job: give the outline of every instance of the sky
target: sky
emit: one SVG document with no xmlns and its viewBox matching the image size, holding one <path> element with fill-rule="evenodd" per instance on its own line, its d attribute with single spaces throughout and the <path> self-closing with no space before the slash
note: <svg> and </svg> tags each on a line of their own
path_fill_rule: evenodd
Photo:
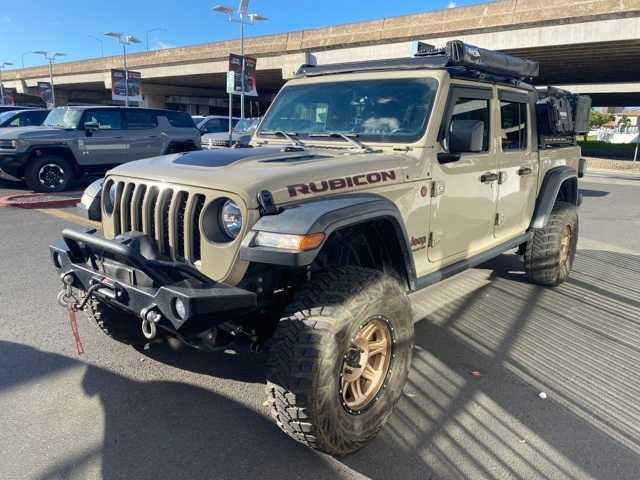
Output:
<svg viewBox="0 0 640 480">
<path fill-rule="evenodd" d="M 25 67 L 43 64 L 42 57 L 27 53 L 34 50 L 58 51 L 66 53 L 65 61 L 98 57 L 101 53 L 101 44 L 89 35 L 101 38 L 105 56 L 119 54 L 121 50 L 116 41 L 102 35 L 109 30 L 135 35 L 144 42 L 131 48 L 132 52 L 144 50 L 148 30 L 163 28 L 148 34 L 151 49 L 169 48 L 237 38 L 240 34 L 238 25 L 227 21 L 224 16 L 212 11 L 213 5 L 220 3 L 237 6 L 237 0 L 108 0 L 101 2 L 86 0 L 40 0 L 18 1 L 2 0 L 0 8 L 0 62 L 11 62 L 19 68 L 24 60 Z M 269 19 L 247 28 L 246 36 L 255 36 L 435 10 L 447 8 L 450 0 L 301 0 L 251 0 L 250 9 L 263 15 Z M 478 0 L 455 0 L 455 4 L 462 6 L 483 2 Z"/>
</svg>

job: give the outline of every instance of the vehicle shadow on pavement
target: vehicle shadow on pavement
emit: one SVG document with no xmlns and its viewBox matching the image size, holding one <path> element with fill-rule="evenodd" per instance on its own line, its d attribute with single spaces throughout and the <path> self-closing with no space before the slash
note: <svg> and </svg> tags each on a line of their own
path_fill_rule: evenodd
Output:
<svg viewBox="0 0 640 480">
<path fill-rule="evenodd" d="M 249 383 L 266 383 L 266 355 L 261 353 L 251 353 L 248 348 L 240 347 L 230 347 L 229 352 L 206 352 L 197 350 L 185 345 L 177 351 L 164 344 L 153 344 L 146 350 L 140 349 L 140 353 L 154 360 L 179 369 L 220 378 L 231 379 Z"/>
<path fill-rule="evenodd" d="M 469 478 L 640 479 L 640 381 L 636 371 L 640 356 L 640 256 L 589 250 L 578 253 L 570 281 L 554 289 L 536 287 L 525 282 L 520 260 L 514 255 L 504 255 L 485 265 L 414 296 L 414 308 L 420 321 L 416 324 L 416 348 L 409 383 L 390 423 L 370 446 L 346 460 L 353 469 L 376 478 Z M 371 462 L 377 451 L 385 461 Z M 547 399 L 538 398 L 539 392 L 545 392 Z"/>
<path fill-rule="evenodd" d="M 68 392 L 69 397 L 80 396 L 85 405 L 91 397 L 97 397 L 103 410 L 104 422 L 104 438 L 101 446 L 87 449 L 81 431 L 77 432 L 77 442 L 65 448 L 67 454 L 59 455 L 56 463 L 45 466 L 35 478 L 46 480 L 95 478 L 86 474 L 91 464 L 102 463 L 100 479 L 219 479 L 273 477 L 287 478 L 304 476 L 310 471 L 314 472 L 313 478 L 334 478 L 334 472 L 321 456 L 288 439 L 262 412 L 256 412 L 234 400 L 199 387 L 173 381 L 136 381 L 96 366 L 86 365 L 81 385 Z M 6 367 L 0 376 L 0 393 L 28 382 L 41 382 L 66 370 L 85 367 L 84 363 L 67 357 L 11 342 L 0 341 L 0 359 Z M 52 405 L 43 397 L 40 401 L 42 410 L 63 411 L 70 407 L 63 405 Z"/>
</svg>

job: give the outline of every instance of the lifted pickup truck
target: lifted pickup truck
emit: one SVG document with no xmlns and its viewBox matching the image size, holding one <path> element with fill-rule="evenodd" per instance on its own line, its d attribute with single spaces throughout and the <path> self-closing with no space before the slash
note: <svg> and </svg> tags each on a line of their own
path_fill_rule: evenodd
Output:
<svg viewBox="0 0 640 480">
<path fill-rule="evenodd" d="M 378 433 L 401 395 L 411 365 L 414 329 L 408 294 L 516 248 L 523 257 L 526 276 L 533 283 L 553 287 L 565 281 L 572 267 L 578 238 L 580 151 L 574 139 L 585 112 L 574 112 L 562 102 L 567 111 L 541 110 L 540 121 L 550 123 L 549 136 L 540 136 L 536 115 L 540 92 L 522 80 L 537 75 L 536 63 L 451 41 L 443 50 L 430 50 L 413 58 L 320 66 L 305 66 L 280 92 L 247 148 L 191 152 L 142 160 L 117 167 L 86 192 L 83 202 L 91 217 L 102 220 L 104 239 L 94 230 L 63 230 L 62 239 L 51 246 L 51 258 L 64 284 L 60 299 L 68 308 L 83 309 L 109 337 L 131 344 L 176 338 L 198 348 L 216 350 L 246 335 L 254 345 L 265 345 L 269 356 L 267 386 L 273 418 L 284 432 L 301 443 L 338 456 L 357 450 Z M 552 136 L 555 119 L 576 131 Z M 584 100 L 556 90 L 557 95 L 584 107 Z"/>
</svg>

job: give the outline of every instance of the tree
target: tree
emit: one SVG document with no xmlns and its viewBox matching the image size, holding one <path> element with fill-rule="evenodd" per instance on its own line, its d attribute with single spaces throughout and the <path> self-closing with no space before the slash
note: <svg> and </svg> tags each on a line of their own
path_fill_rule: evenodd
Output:
<svg viewBox="0 0 640 480">
<path fill-rule="evenodd" d="M 603 113 L 596 111 L 590 111 L 590 126 L 595 128 L 599 128 L 616 119 L 613 115 L 607 113 Z"/>
</svg>

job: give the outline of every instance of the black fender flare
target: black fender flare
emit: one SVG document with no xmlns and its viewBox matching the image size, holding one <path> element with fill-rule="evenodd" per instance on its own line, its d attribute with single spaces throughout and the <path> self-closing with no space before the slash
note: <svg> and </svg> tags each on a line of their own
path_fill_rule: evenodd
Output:
<svg viewBox="0 0 640 480">
<path fill-rule="evenodd" d="M 313 262 L 332 233 L 341 229 L 374 220 L 387 219 L 393 226 L 402 252 L 408 284 L 411 288 L 415 283 L 415 267 L 408 238 L 403 219 L 396 205 L 385 197 L 375 194 L 355 194 L 329 197 L 286 205 L 277 215 L 266 215 L 260 218 L 243 240 L 240 252 L 240 258 L 245 261 L 294 267 L 301 267 L 309 265 Z M 258 231 L 277 233 L 302 235 L 320 232 L 326 234 L 323 243 L 316 249 L 303 252 L 295 252 L 255 246 L 253 241 Z"/>
<path fill-rule="evenodd" d="M 529 228 L 538 229 L 545 228 L 547 224 L 561 188 L 566 181 L 575 178 L 577 182 L 578 174 L 575 168 L 567 166 L 559 166 L 551 169 L 546 173 L 539 191 L 531 223 Z M 579 193 L 577 187 L 571 193 L 570 201 L 578 206 L 579 203 Z"/>
</svg>

